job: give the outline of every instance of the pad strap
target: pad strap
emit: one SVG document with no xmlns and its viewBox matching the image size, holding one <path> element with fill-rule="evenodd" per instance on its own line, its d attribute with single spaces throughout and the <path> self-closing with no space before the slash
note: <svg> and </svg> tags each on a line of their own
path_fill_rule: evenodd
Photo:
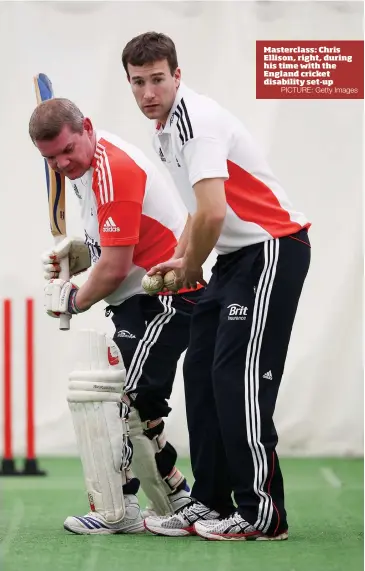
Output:
<svg viewBox="0 0 365 571">
<path fill-rule="evenodd" d="M 172 514 L 174 510 L 171 501 L 170 495 L 179 489 L 186 479 L 175 465 L 177 455 L 175 449 L 166 440 L 162 418 L 155 421 L 142 422 L 136 409 L 132 407 L 129 417 L 130 438 L 133 446 L 132 470 L 141 483 L 141 487 L 152 504 L 153 508 L 158 515 Z"/>
</svg>

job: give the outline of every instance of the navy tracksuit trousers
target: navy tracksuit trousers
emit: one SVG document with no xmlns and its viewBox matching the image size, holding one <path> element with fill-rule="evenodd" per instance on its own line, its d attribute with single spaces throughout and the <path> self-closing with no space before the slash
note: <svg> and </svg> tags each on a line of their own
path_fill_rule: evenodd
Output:
<svg viewBox="0 0 365 571">
<path fill-rule="evenodd" d="M 192 465 L 195 479 L 192 496 L 225 516 L 235 511 L 232 495 L 242 516 L 264 534 L 277 534 L 288 528 L 285 508 L 283 479 L 276 451 L 278 439 L 273 420 L 273 416 L 298 303 L 310 263 L 310 246 L 307 231 L 302 230 L 293 235 L 246 247 L 230 254 L 218 256 L 208 287 L 194 309 L 191 326 L 190 341 L 184 364 L 186 403 Z"/>
</svg>

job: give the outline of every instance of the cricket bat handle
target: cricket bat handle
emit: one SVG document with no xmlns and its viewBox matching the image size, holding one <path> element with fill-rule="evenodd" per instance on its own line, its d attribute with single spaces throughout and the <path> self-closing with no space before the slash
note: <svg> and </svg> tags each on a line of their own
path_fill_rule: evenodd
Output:
<svg viewBox="0 0 365 571">
<path fill-rule="evenodd" d="M 68 256 L 60 260 L 60 269 L 59 278 L 67 281 L 70 279 L 69 266 L 69 261 Z M 60 317 L 59 330 L 70 330 L 70 324 L 71 316 L 66 314 L 61 314 Z M 61 241 L 64 237 L 63 235 L 59 238 L 55 239 L 55 242 Z"/>
</svg>

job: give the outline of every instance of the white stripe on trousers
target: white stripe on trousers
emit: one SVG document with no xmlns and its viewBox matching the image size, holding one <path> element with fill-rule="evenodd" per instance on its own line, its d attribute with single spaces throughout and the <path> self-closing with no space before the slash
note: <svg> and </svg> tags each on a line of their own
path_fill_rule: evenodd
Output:
<svg viewBox="0 0 365 571">
<path fill-rule="evenodd" d="M 259 373 L 260 355 L 263 335 L 265 327 L 271 293 L 275 277 L 279 253 L 279 239 L 274 239 L 264 243 L 264 268 L 260 277 L 255 299 L 250 339 L 248 344 L 245 367 L 245 409 L 247 436 L 249 446 L 252 454 L 254 469 L 254 479 L 253 486 L 255 492 L 260 499 L 257 521 L 253 526 L 265 534 L 269 526 L 272 518 L 273 508 L 272 498 L 264 489 L 268 474 L 267 458 L 264 446 L 261 441 L 261 417 L 258 397 L 260 380 Z"/>
<path fill-rule="evenodd" d="M 176 309 L 172 305 L 173 298 L 171 295 L 167 296 L 160 295 L 159 298 L 163 308 L 162 312 L 156 315 L 148 326 L 142 339 L 139 341 L 126 377 L 126 383 L 124 389 L 125 392 L 129 392 L 135 390 L 143 371 L 143 367 L 148 357 L 151 347 L 156 343 L 164 325 L 166 325 L 176 313 Z"/>
</svg>

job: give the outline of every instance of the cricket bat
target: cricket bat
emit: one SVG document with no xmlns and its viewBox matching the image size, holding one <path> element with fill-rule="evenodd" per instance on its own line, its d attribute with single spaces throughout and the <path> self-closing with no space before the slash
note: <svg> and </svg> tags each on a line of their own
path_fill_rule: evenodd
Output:
<svg viewBox="0 0 365 571">
<path fill-rule="evenodd" d="M 56 244 L 66 237 L 65 189 L 65 177 L 51 169 L 46 159 L 44 159 L 48 199 L 50 227 L 54 240 Z M 39 104 L 44 101 L 54 97 L 52 84 L 49 78 L 45 74 L 41 73 L 34 77 L 34 81 L 37 103 Z M 68 256 L 61 261 L 61 269 L 59 277 L 64 280 L 70 280 Z M 63 314 L 60 317 L 60 322 L 59 326 L 60 330 L 69 330 L 71 316 Z"/>
</svg>

